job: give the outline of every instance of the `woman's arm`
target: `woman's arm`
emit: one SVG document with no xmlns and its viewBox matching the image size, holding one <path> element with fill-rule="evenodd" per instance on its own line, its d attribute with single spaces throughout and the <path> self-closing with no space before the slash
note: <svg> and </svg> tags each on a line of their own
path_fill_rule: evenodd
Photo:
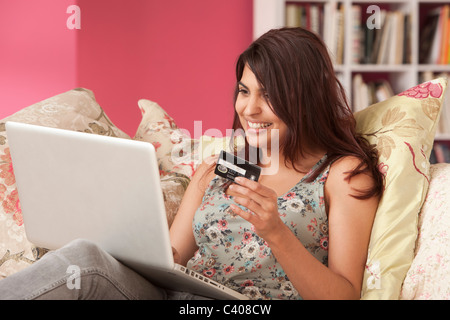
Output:
<svg viewBox="0 0 450 320">
<path fill-rule="evenodd" d="M 186 190 L 179 208 L 170 229 L 170 233 L 171 243 L 174 250 L 174 254 L 175 262 L 186 266 L 187 261 L 192 257 L 197 249 L 192 228 L 192 223 L 194 215 L 201 203 L 206 189 L 214 174 L 209 172 L 211 161 L 212 160 L 208 159 L 199 166 L 191 180 Z"/>
<path fill-rule="evenodd" d="M 329 210 L 329 245 L 328 268 L 308 252 L 303 245 L 280 219 L 277 211 L 274 207 L 276 196 L 272 190 L 252 181 L 247 180 L 243 181 L 242 186 L 233 186 L 233 191 L 242 194 L 234 200 L 255 213 L 253 214 L 241 210 L 235 205 L 234 211 L 253 224 L 258 235 L 266 240 L 276 258 L 299 293 L 305 299 L 359 299 L 371 230 L 378 203 L 378 198 L 373 198 L 366 200 L 358 200 L 350 195 L 356 194 L 355 189 L 364 189 L 372 185 L 372 177 L 362 174 L 354 177 L 349 181 L 345 180 L 346 172 L 357 166 L 358 160 L 348 157 L 335 161 L 330 170 L 325 189 L 325 195 Z"/>
</svg>

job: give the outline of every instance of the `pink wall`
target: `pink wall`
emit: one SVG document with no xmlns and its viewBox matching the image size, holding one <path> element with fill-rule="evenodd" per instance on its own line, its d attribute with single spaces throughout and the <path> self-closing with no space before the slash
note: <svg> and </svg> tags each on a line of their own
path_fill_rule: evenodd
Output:
<svg viewBox="0 0 450 320">
<path fill-rule="evenodd" d="M 158 102 L 175 120 L 179 127 L 187 128 L 193 136 L 194 120 L 202 120 L 202 133 L 209 128 L 216 128 L 223 132 L 230 126 L 232 111 L 232 93 L 234 85 L 234 64 L 238 54 L 248 46 L 252 39 L 252 0 L 172 0 L 168 1 L 152 0 L 33 0 L 0 0 L 0 41 L 7 40 L 7 51 L 0 50 L 0 118 L 33 103 L 80 85 L 93 90 L 98 101 L 115 124 L 130 135 L 134 135 L 141 118 L 137 103 L 142 97 Z M 66 26 L 67 15 L 66 10 L 70 4 L 77 4 L 81 10 L 81 30 L 68 30 Z"/>
<path fill-rule="evenodd" d="M 76 33 L 66 28 L 66 9 L 74 1 L 66 0 L 41 0 L 37 1 L 21 0 L 0 0 L 0 119 L 5 117 L 31 104 L 54 95 L 71 89 L 76 86 Z"/>
</svg>

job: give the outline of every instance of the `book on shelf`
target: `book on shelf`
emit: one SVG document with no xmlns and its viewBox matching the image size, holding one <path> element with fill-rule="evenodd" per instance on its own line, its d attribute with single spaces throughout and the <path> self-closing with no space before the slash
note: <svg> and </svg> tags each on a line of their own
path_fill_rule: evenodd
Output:
<svg viewBox="0 0 450 320">
<path fill-rule="evenodd" d="M 303 4 L 295 3 L 286 3 L 286 21 L 285 25 L 288 27 L 302 27 L 314 32 L 322 37 L 323 37 L 323 5 L 316 4 L 312 4 L 308 2 Z"/>
<path fill-rule="evenodd" d="M 438 142 L 434 142 L 433 148 L 430 155 L 430 163 L 450 163 L 450 150 L 449 146 L 445 143 Z"/>
<path fill-rule="evenodd" d="M 383 79 L 366 83 L 363 79 L 362 74 L 357 74 L 353 77 L 352 90 L 353 96 L 352 98 L 353 112 L 359 111 L 373 104 L 378 102 L 383 101 L 394 95 L 392 88 L 388 81 Z"/>
<path fill-rule="evenodd" d="M 411 62 L 411 15 L 398 10 L 391 11 L 382 9 L 379 16 L 380 22 L 380 28 L 371 28 L 364 26 L 360 35 L 355 31 L 357 38 L 354 38 L 355 43 L 352 47 L 352 55 L 354 63 L 369 64 L 402 64 Z M 352 25 L 354 30 L 360 28 L 362 16 L 361 5 L 355 3 L 352 7 Z"/>
<path fill-rule="evenodd" d="M 450 4 L 440 6 L 429 11 L 427 14 L 424 25 L 421 29 L 419 40 L 419 63 L 426 64 L 450 64 Z"/>
<path fill-rule="evenodd" d="M 362 44 L 364 37 L 364 33 L 361 22 L 362 20 L 362 10 L 361 6 L 357 5 L 352 5 L 351 9 L 352 29 L 352 46 L 351 59 L 353 64 L 359 64 L 362 58 L 365 54 L 364 47 Z M 366 48 L 367 50 L 371 50 L 371 48 Z"/>
<path fill-rule="evenodd" d="M 344 4 L 331 1 L 332 2 L 318 3 L 286 3 L 286 26 L 291 27 L 302 27 L 314 32 L 321 37 L 329 49 L 330 55 L 334 63 L 339 64 L 343 64 L 344 54 L 344 39 L 345 33 L 344 24 Z"/>
</svg>

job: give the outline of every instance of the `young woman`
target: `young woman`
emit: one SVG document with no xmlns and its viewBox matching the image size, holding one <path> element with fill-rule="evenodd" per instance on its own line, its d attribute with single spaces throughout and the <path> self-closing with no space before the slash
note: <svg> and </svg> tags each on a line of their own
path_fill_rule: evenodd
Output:
<svg viewBox="0 0 450 320">
<path fill-rule="evenodd" d="M 236 71 L 235 113 L 234 128 L 245 131 L 247 156 L 258 149 L 256 162 L 264 169 L 258 182 L 242 178 L 231 184 L 213 173 L 214 164 L 205 162 L 199 167 L 186 192 L 170 231 L 176 261 L 255 299 L 359 299 L 372 224 L 383 188 L 382 175 L 377 171 L 377 152 L 355 133 L 355 121 L 341 85 L 334 74 L 333 67 L 324 44 L 315 34 L 300 28 L 285 28 L 269 31 L 254 42 L 238 59 Z M 67 288 L 64 281 L 68 264 L 82 265 L 83 286 L 80 294 L 88 298 L 192 298 L 192 295 L 165 291 L 152 285 L 95 246 L 84 241 L 75 242 L 46 256 L 30 267 L 0 282 L 0 297 L 52 298 L 75 293 Z M 29 280 L 38 273 L 46 276 L 31 286 Z"/>
<path fill-rule="evenodd" d="M 187 263 L 190 267 L 255 298 L 359 298 L 371 229 L 382 188 L 382 178 L 376 167 L 377 159 L 375 151 L 355 133 L 355 121 L 345 98 L 345 93 L 335 75 L 326 48 L 320 39 L 312 33 L 298 28 L 269 31 L 252 44 L 238 59 L 236 73 L 235 116 L 234 129 L 244 129 L 248 148 L 265 148 L 260 162 L 270 166 L 271 151 L 271 131 L 277 130 L 279 138 L 278 173 L 263 176 L 258 182 L 243 179 L 229 186 L 211 172 L 210 166 L 206 164 L 200 167 L 186 194 L 191 201 L 182 204 L 171 229 L 171 238 L 182 263 Z"/>
</svg>

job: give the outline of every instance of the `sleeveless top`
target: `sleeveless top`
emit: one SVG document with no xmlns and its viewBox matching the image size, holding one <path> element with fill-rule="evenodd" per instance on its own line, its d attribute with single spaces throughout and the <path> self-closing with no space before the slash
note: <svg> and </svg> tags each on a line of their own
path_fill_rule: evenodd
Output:
<svg viewBox="0 0 450 320">
<path fill-rule="evenodd" d="M 230 184 L 224 178 L 216 176 L 210 183 L 206 191 L 201 204 L 195 214 L 193 221 L 193 231 L 198 249 L 193 257 L 188 261 L 188 267 L 253 299 L 302 299 L 275 258 L 266 242 L 255 233 L 253 225 L 234 213 L 229 206 L 233 202 L 233 197 L 225 194 L 226 187 Z M 311 254 L 326 266 L 328 261 L 328 221 L 325 209 L 324 194 L 324 186 L 329 170 L 329 165 L 313 182 L 305 182 L 306 178 L 326 159 L 326 154 L 299 182 L 286 193 L 278 198 L 278 208 L 280 217 Z"/>
</svg>

